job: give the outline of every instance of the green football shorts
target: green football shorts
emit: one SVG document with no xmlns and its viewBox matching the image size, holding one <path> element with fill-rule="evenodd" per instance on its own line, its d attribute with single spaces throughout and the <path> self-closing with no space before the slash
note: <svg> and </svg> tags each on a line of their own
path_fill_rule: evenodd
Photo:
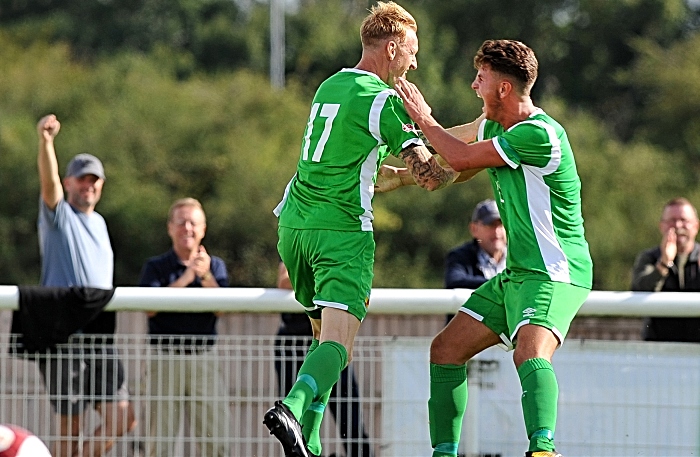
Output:
<svg viewBox="0 0 700 457">
<path fill-rule="evenodd" d="M 372 284 L 375 244 L 372 231 L 351 232 L 319 229 L 295 229 L 284 227 L 278 227 L 278 252 L 289 273 L 290 280 L 296 297 L 311 318 L 320 319 L 322 308 L 329 307 L 345 310 L 362 321 L 366 316 Z"/>
<path fill-rule="evenodd" d="M 508 350 L 513 349 L 516 335 L 519 328 L 527 324 L 539 325 L 549 329 L 555 334 L 561 345 L 569 329 L 571 322 L 589 294 L 589 289 L 565 283 L 534 279 L 514 280 L 501 273 L 491 279 L 475 290 L 460 310 L 482 322 L 502 339 L 504 348 Z"/>
</svg>

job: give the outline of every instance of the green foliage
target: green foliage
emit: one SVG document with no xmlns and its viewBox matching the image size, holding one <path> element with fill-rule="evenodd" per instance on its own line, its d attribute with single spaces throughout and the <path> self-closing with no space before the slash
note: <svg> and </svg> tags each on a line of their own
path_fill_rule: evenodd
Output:
<svg viewBox="0 0 700 457">
<path fill-rule="evenodd" d="M 700 77 L 700 35 L 695 35 L 689 38 L 679 41 L 670 47 L 665 48 L 645 39 L 636 40 L 635 45 L 640 57 L 631 70 L 624 74 L 625 79 L 633 81 L 646 96 L 640 119 L 640 124 L 635 131 L 638 136 L 667 148 L 669 154 L 673 153 L 685 155 L 687 167 L 679 170 L 688 179 L 694 183 L 698 183 L 700 148 Z"/>
<path fill-rule="evenodd" d="M 277 259 L 274 249 L 276 239 L 275 220 L 271 212 L 283 193 L 284 183 L 292 174 L 307 108 L 295 95 L 295 91 L 271 92 L 267 79 L 243 71 L 226 77 L 194 77 L 185 82 L 173 78 L 145 57 L 125 54 L 90 67 L 72 64 L 66 47 L 38 45 L 19 50 L 7 39 L 0 41 L 0 57 L 13 64 L 0 68 L 0 98 L 3 102 L 0 166 L 0 185 L 10 198 L 2 202 L 0 229 L 7 240 L 22 238 L 26 241 L 3 247 L 9 259 L 0 268 L 0 283 L 31 282 L 39 279 L 35 222 L 38 202 L 35 123 L 44 113 L 55 112 L 63 124 L 55 145 L 61 167 L 78 152 L 92 152 L 104 161 L 107 177 L 103 198 L 97 209 L 108 221 L 116 257 L 115 284 L 134 284 L 144 260 L 169 248 L 165 224 L 168 207 L 174 199 L 190 195 L 201 200 L 209 216 L 207 241 L 212 253 L 228 260 L 234 285 L 272 284 Z M 12 264 L 27 259 L 21 270 Z M 252 262 L 251 251 L 260 256 Z M 20 276 L 22 270 L 33 274 Z"/>
<path fill-rule="evenodd" d="M 170 243 L 165 230 L 166 211 L 174 199 L 190 195 L 201 200 L 208 215 L 207 249 L 227 260 L 234 286 L 273 286 L 276 267 L 276 222 L 272 212 L 294 170 L 311 97 L 319 82 L 340 68 L 354 65 L 360 58 L 359 26 L 373 0 L 299 0 L 297 10 L 288 11 L 286 26 L 287 89 L 275 92 L 269 88 L 269 7 L 266 2 L 219 0 L 44 0 L 40 2 L 4 2 L 0 8 L 0 189 L 5 197 L 0 203 L 0 284 L 37 283 L 40 274 L 36 226 L 38 191 L 35 124 L 42 115 L 56 112 L 63 125 L 56 144 L 61 169 L 76 152 L 92 152 L 103 159 L 108 177 L 99 210 L 108 222 L 116 256 L 116 285 L 134 284 L 145 259 L 166 250 Z M 583 187 L 583 208 L 587 234 L 595 264 L 596 289 L 628 289 L 630 268 L 637 252 L 659 242 L 657 223 L 663 202 L 682 194 L 698 204 L 700 95 L 699 10 L 685 0 L 521 0 L 458 0 L 447 2 L 408 0 L 401 3 L 419 20 L 419 68 L 408 76 L 421 87 L 437 118 L 445 127 L 470 121 L 480 112 L 481 102 L 469 87 L 474 76 L 472 57 L 485 38 L 521 39 L 537 52 L 541 74 L 534 90 L 534 100 L 564 125 L 574 148 Z M 467 225 L 473 205 L 493 194 L 484 172 L 469 182 L 431 193 L 412 187 L 375 197 L 376 287 L 442 287 L 444 253 L 468 238 Z"/>
</svg>

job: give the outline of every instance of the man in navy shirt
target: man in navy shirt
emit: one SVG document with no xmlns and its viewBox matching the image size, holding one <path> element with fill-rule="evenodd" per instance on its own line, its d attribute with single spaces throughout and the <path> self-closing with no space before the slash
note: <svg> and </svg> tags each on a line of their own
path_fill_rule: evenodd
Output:
<svg viewBox="0 0 700 457">
<path fill-rule="evenodd" d="M 221 370 L 213 350 L 216 334 L 217 314 L 209 312 L 159 312 L 148 314 L 153 355 L 150 360 L 150 395 L 149 446 L 149 457 L 167 457 L 173 455 L 173 438 L 178 434 L 181 406 L 186 405 L 186 411 L 198 437 L 201 455 L 209 457 L 229 457 L 228 445 L 229 414 L 226 387 L 222 381 Z M 227 266 L 221 258 L 209 255 L 201 243 L 206 231 L 206 218 L 200 202 L 192 198 L 176 200 L 169 210 L 167 228 L 173 246 L 168 252 L 148 260 L 142 270 L 139 285 L 149 287 L 228 287 Z M 181 402 L 182 397 L 189 397 L 189 401 Z"/>
</svg>

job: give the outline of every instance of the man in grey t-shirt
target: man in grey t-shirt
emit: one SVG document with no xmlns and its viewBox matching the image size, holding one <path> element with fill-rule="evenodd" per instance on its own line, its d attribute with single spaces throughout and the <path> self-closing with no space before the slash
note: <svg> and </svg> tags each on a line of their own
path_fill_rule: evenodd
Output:
<svg viewBox="0 0 700 457">
<path fill-rule="evenodd" d="M 60 124 L 55 115 L 47 115 L 38 122 L 37 129 L 39 139 L 38 166 L 41 189 L 38 224 L 39 239 L 42 262 L 41 285 L 56 287 L 86 287 L 109 289 L 113 287 L 113 254 L 105 220 L 93 210 L 100 198 L 105 177 L 103 166 L 99 159 L 89 154 L 79 154 L 68 163 L 64 179 L 60 180 L 54 144 L 54 140 L 60 129 Z M 59 416 L 58 430 L 61 438 L 53 444 L 52 455 L 96 457 L 104 455 L 113 445 L 115 438 L 131 430 L 135 425 L 133 408 L 128 400 L 124 370 L 110 341 L 90 339 L 88 334 L 112 334 L 115 329 L 114 313 L 103 313 L 80 332 L 80 338 L 73 336 L 68 346 L 39 360 L 39 367 L 44 379 L 51 403 Z M 89 402 L 101 416 L 101 422 L 86 442 L 81 444 L 78 439 L 84 425 L 83 414 Z"/>
</svg>

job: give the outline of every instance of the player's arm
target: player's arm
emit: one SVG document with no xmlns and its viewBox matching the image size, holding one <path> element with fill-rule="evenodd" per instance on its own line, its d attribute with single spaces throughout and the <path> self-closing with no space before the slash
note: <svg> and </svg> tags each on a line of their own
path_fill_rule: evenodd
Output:
<svg viewBox="0 0 700 457">
<path fill-rule="evenodd" d="M 466 143 L 470 143 L 476 140 L 478 133 L 479 127 L 481 123 L 485 118 L 485 114 L 482 113 L 479 117 L 472 122 L 456 126 L 446 129 L 448 133 L 449 133 L 456 138 Z"/>
<path fill-rule="evenodd" d="M 444 168 L 425 146 L 412 144 L 402 150 L 398 156 L 404 163 L 415 184 L 429 191 L 437 190 L 453 183 L 459 175 L 456 171 L 448 167 Z"/>
<path fill-rule="evenodd" d="M 403 186 L 418 185 L 410 169 L 391 166 L 389 165 L 382 165 L 379 170 L 376 183 L 374 189 L 376 193 L 383 193 L 391 191 Z M 453 171 L 439 155 L 432 156 L 444 170 L 457 174 L 453 181 L 455 183 L 465 182 L 477 174 L 482 169 L 475 169 L 463 171 L 458 173 Z"/>
<path fill-rule="evenodd" d="M 440 125 L 431 115 L 431 109 L 416 86 L 404 79 L 399 79 L 396 85 L 396 89 L 404 102 L 404 106 L 411 117 L 416 123 L 437 153 L 444 158 L 451 168 L 459 172 L 469 170 L 504 166 L 506 163 L 490 140 L 468 143 L 454 136 Z"/>
</svg>

